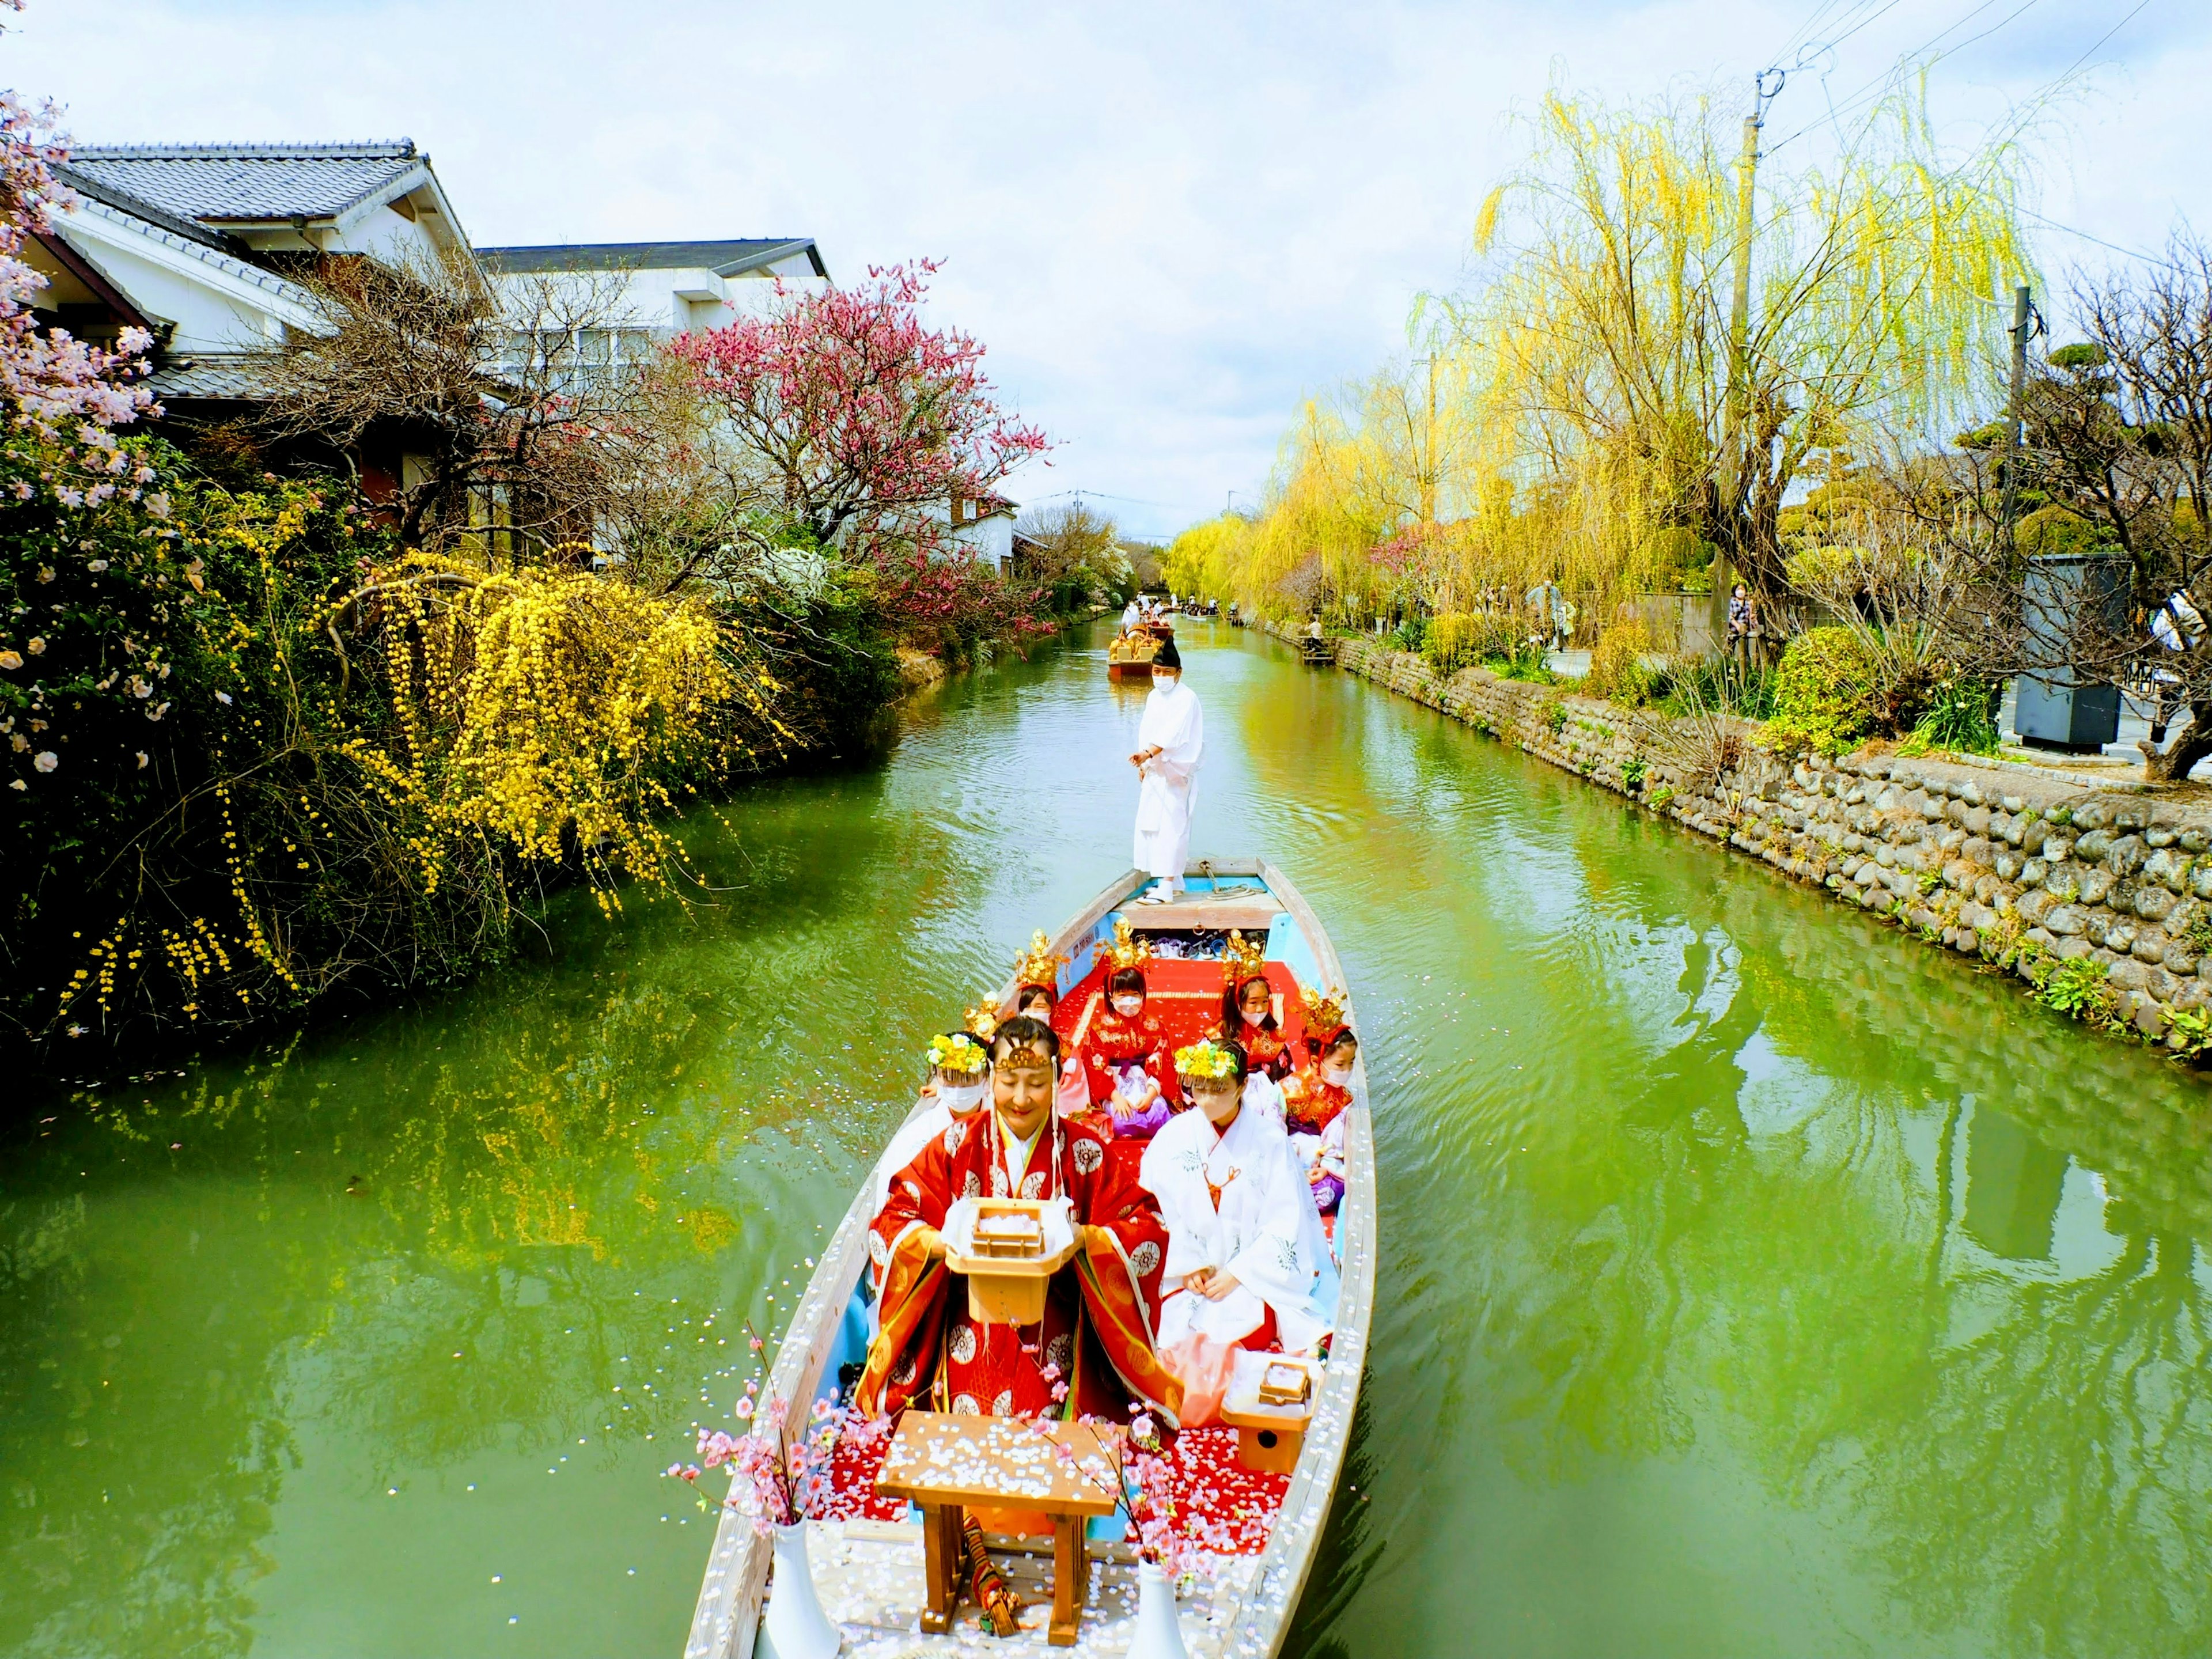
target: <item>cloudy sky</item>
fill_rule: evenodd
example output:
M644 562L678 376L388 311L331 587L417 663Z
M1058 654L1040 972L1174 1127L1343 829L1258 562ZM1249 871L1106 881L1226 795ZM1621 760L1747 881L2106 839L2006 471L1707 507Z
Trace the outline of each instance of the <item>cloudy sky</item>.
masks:
M1203 3L716 3L617 7L562 0L33 0L0 45L0 84L59 100L80 143L412 137L428 151L472 238L482 244L804 234L817 236L835 276L922 254L946 260L932 307L986 340L999 386L1059 444L1012 492L1034 504L1091 492L1135 532L1166 533L1263 488L1280 432L1303 401L1400 349L1411 298L1462 283L1474 208L1520 148L1513 120L1553 80L1624 99L1691 83L1741 98L1760 66L1796 64L1769 118L1771 143L1810 128L1784 155L1816 149L1830 113L1907 52L1938 51L1930 103L1946 133L1964 143L2014 98L2037 94L2078 64L2091 78L2043 145L2041 211L2057 222L2127 247L2155 246L2184 216L2212 231L2203 96L2212 78L2212 9L2196 0L1566 0L1423 4ZM2043 246L2045 269L2121 256L2054 229Z

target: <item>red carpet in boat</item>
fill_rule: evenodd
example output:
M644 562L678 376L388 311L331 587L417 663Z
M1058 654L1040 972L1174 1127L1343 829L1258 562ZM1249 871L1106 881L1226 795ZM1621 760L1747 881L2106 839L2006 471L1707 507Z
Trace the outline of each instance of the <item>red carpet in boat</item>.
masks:
M1247 1471L1238 1460L1237 1431L1218 1426L1184 1431L1167 1458L1170 1474L1170 1496L1182 1535L1201 1541L1224 1534L1235 1553L1258 1554L1263 1551L1288 1485L1288 1476ZM834 1466L834 1496L824 1519L900 1520L907 1511L905 1501L876 1496L873 1488L884 1447L859 1453L841 1443Z

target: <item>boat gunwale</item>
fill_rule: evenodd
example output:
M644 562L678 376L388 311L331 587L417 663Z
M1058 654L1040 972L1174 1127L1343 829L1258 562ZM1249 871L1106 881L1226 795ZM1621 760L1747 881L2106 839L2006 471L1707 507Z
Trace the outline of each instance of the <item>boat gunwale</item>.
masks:
M1234 1646L1239 1655L1273 1656L1280 1648L1308 1577L1349 1445L1371 1316L1377 1212L1371 1124L1363 1048L1355 1063L1346 1118L1346 1196L1339 1215L1340 1291L1335 1324L1314 1422L1268 1540L1227 1628L1250 1626L1252 1640ZM865 1262L872 1182L863 1176L794 1312L767 1380L768 1395L796 1404L812 1399ZM685 1659L752 1659L771 1558L769 1540L755 1531L750 1504L722 1503L685 1649ZM1250 876L1262 879L1307 938L1326 988L1349 989L1334 945L1296 886L1267 859L1208 860L1188 872L1211 878ZM1053 937L1051 949L1070 953L1111 913L1152 879L1133 866L1109 883ZM797 1410L786 1430L786 1452L807 1419ZM1010 975L995 999L1004 1007L1018 989Z

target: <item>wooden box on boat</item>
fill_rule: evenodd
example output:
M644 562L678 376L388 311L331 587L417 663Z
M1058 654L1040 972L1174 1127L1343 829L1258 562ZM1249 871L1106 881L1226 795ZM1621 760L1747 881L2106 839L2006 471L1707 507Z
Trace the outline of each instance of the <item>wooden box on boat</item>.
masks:
M966 1277L971 1316L981 1323L1033 1325L1042 1318L1049 1279L1074 1255L1077 1248L1064 1204L1013 1198L978 1197L957 1203L945 1218L946 1264L951 1270ZM1002 1254L996 1246L1012 1240L980 1236L986 1223L1026 1218L1034 1247L1023 1255Z
M1314 1363L1300 1358L1246 1351L1235 1356L1231 1377L1220 1409L1221 1420L1239 1430L1239 1459L1249 1469L1287 1474L1296 1469L1313 1413L1316 1369ZM1303 1388L1284 1387L1283 1372L1295 1370L1303 1376Z

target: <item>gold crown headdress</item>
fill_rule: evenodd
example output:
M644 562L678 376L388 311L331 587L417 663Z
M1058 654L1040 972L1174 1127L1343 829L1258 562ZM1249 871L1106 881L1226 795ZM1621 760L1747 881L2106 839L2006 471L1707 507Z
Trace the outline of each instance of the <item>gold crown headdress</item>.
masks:
M1251 979L1265 977L1266 945L1263 938L1247 938L1242 932L1232 930L1224 943L1222 971L1224 986L1237 987Z
M1300 990L1305 1010L1305 1024L1309 1035L1325 1035L1333 1033L1344 1024L1348 1010L1348 999L1343 990L1333 988L1325 993L1301 983Z
M1137 939L1132 924L1127 918L1116 921L1113 943L1107 948L1106 954L1113 969L1142 969L1153 958L1150 941Z
M967 1030L988 1043L995 1034L1000 1019L998 1010L994 1005L987 1000L967 1010L965 1017Z
M1014 981L1018 988L1026 986L1040 986L1054 991L1056 997L1058 989L1058 969L1069 959L1051 951L1047 933L1040 928L1035 933L1028 951L1018 957L1014 965Z

